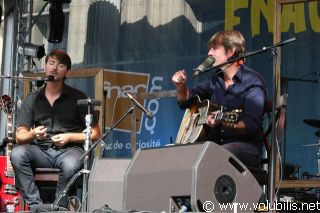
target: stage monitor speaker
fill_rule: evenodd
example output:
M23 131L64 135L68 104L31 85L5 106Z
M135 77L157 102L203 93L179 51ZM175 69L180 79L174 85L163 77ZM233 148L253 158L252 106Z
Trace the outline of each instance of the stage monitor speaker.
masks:
M204 211L203 205L207 201L211 202L216 207L213 211L218 211L219 203L246 203L251 204L257 202L261 196L262 190L255 178L249 171L235 156L225 149L213 142L207 142L203 143L198 143L139 150L135 154L126 172L124 182L124 191L123 210L158 211L165 211L169 212L176 211Z
M129 164L131 159L95 159L92 167L88 185L88 212L92 212L102 207L107 204L111 209L118 210L122 210L123 198L123 186L125 170L126 170Z

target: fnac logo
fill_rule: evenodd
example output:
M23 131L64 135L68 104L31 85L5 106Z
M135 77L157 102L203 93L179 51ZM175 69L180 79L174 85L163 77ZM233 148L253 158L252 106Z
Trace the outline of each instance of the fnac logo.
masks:
M124 94L125 92L132 93L144 93L147 91L150 74L145 74L130 72L121 71L105 70L104 73L104 82L105 104L105 124L106 128L109 128L123 116L132 105L131 100ZM131 131L131 117L129 114L124 120L117 125L115 129L128 132ZM136 123L137 131L139 134L141 130L142 120L142 113L140 109L136 109L134 113L136 113ZM145 100L137 97L137 101L142 105L144 105Z

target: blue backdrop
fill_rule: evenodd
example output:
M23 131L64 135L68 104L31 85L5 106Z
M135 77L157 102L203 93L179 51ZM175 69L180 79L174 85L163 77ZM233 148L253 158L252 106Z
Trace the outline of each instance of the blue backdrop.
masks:
M218 31L230 29L240 30L245 35L247 51L257 50L273 45L273 0L261 0L257 1L241 0L217 0L213 1L199 0L188 0L187 2L203 29L199 33L186 17L182 15L175 18L163 25L154 26L149 23L148 17L144 16L132 23L123 22L119 28L118 45L116 53L104 59L113 61L103 66L107 69L121 70L139 73L146 73L150 74L147 91L171 90L175 88L170 80L174 72L180 69L185 69L190 77L193 68L197 67L206 57L207 53L206 44L211 35ZM317 81L313 83L302 81L288 81L287 84L282 84L282 89L287 91L288 96L286 139L282 141L282 148L283 160L287 163L300 165L300 172L307 171L313 174L317 173L317 146L305 147L301 145L318 143L319 139L313 134L320 129L304 124L303 119L320 119L319 82L320 32L319 1L290 5L283 5L281 13L281 36L283 40L295 37L296 41L281 48L281 75L284 76ZM152 120L142 117L141 131L137 136L138 148L163 146L174 141L184 112L179 109L175 98L163 98L159 99L146 99L145 106L156 115ZM104 152L105 157L119 157L130 156L130 132L114 131L105 142L108 148ZM247 58L246 64L261 73L267 83L269 99L273 99L272 92L273 55L269 52ZM209 72L195 79L189 78L187 83L191 86L210 76ZM100 64L88 55L86 63L91 64Z

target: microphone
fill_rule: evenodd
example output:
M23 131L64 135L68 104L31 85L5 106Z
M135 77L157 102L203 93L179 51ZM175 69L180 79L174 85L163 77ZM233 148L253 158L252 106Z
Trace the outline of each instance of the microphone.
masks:
M50 82L54 81L54 76L52 75L47 76L49 77L42 79L44 78L38 78L40 79L36 81L36 86L39 87L43 86L45 82L47 82L52 81Z
M136 106L146 114L147 118L151 119L153 117L153 113L149 111L138 102L130 93L125 93L131 100L135 105Z
M43 80L45 81L54 81L54 76L53 75L49 75L48 77Z
M204 72L208 70L205 70L209 68L215 63L215 58L212 56L210 56L206 58L198 67L193 70L193 77L198 76L199 74Z

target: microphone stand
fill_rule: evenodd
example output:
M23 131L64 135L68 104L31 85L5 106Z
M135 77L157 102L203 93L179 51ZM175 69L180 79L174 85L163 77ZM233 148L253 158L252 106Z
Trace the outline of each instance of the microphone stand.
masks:
M62 198L66 195L70 188L77 179L82 174L87 174L91 173L87 170L83 169L79 171L70 179L70 180L64 189L58 197L54 200L53 205L54 206L58 205L58 204Z
M42 80L46 81L47 79L48 78L38 77L34 77L18 76L2 75L0 75L0 79L4 79L17 80L15 81L22 80L38 81Z
M89 154L101 141L109 136L112 131L127 115L132 113L136 108L136 106L131 106L127 111L111 128L107 131L94 143L93 143L91 147L86 150L85 150L84 154L80 157L79 161L86 160L87 156L89 156ZM65 196L69 189L76 180L81 174L84 174L84 177L89 176L90 172L87 168L83 167L85 168L81 170L74 175L70 180L63 191L61 193L55 200L52 204L57 205L61 199ZM82 212L84 212L88 209L86 209L87 205L87 188L84 188L83 192L82 193L82 203L84 204L82 207ZM87 187L87 183L85 180L88 181L88 178L84 178L84 182L83 181L84 187Z
M107 138L114 128L129 114L131 114L136 108L135 104L134 106L130 107L127 111L113 126L101 136L101 138L99 139L94 143L92 145L80 158L80 161L96 147L103 139Z
M89 172L90 174L89 167L89 155L90 154L86 155L84 159L83 176L83 182L82 201L82 210L84 213L87 209L87 200L86 196L87 194L88 188ZM88 112L86 116L85 117L86 124L86 128L85 132L86 136L84 147L85 152L86 151L89 150L89 147L91 143L90 141L91 129L92 118L92 114L90 114L90 109L91 105L89 103L88 105Z
M244 59L260 53L263 53L271 49L271 50L284 45L295 41L296 40L295 36L294 38L289 39L282 42L280 42L271 46L267 47L262 47L262 49L246 53L240 56L233 59L231 59L223 63L205 69L201 72L198 74L196 76L194 72L193 76L193 78L202 73L209 71L213 69L217 69L221 67L222 66L238 61L242 59Z
M83 174L83 180L82 201L82 211L86 211L87 207L87 203L86 196L88 188L87 183L88 183L89 175L90 171L88 170L89 166L89 155L84 156L84 164L83 169L76 173L70 180L64 189L58 197L54 200L53 205L58 205L59 201L65 196L71 186L80 175ZM84 149L85 151L89 150L90 142L91 131L92 115L90 112L91 103L91 99L88 100L90 100L87 105L88 109L88 111L85 117L86 126L86 130L85 131L86 137L84 145Z

